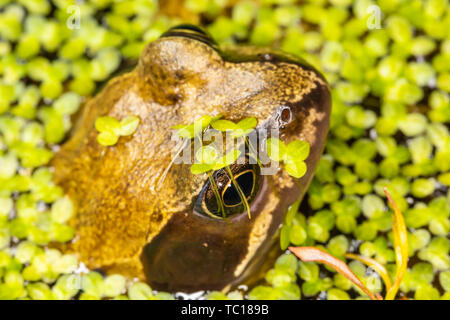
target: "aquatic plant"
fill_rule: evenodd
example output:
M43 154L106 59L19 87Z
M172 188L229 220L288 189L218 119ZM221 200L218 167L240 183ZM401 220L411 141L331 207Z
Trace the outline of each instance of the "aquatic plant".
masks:
M296 178L300 178L305 174L307 169L306 165L304 161L309 154L310 148L309 144L303 140L296 140L292 141L286 146L283 141L282 141L277 138L269 138L267 141L267 152L270 158L275 161L282 162L286 171L292 176Z
M281 230L285 246L315 246L343 260L349 249L360 257L369 258L384 266L388 274L395 274L396 253L393 245L392 218L383 201L383 188L387 187L398 208L403 212L408 234L408 257L417 262L409 266L399 288L401 294L418 299L450 299L449 272L450 192L450 152L448 124L450 120L449 72L450 54L448 1L442 0L379 1L356 0L302 1L241 1L230 3L226 1L186 0L180 12L189 11L194 21L206 21L205 27L220 44L246 43L275 46L306 60L323 72L332 90L333 103L329 139L302 207L291 205L289 225ZM73 1L6 1L0 3L0 297L12 299L59 298L149 299L173 297L163 293L155 293L147 284L127 282L123 290L121 279L102 281L117 283L117 291L90 290L85 295L81 286L70 286L88 273L77 274L79 263L75 256L60 254L46 248L49 241L66 242L73 238L74 230L66 224L68 214L74 214L59 187L52 183L52 171L47 167L55 150L72 127L70 116L76 113L87 96L91 95L121 67L134 64L146 43L153 40L181 19L158 12L158 3L152 0L138 0L133 2L87 1L77 4L82 12L79 30L74 16L66 11ZM266 282L245 293L234 291L228 294L210 293L209 298L289 299L312 298L342 299L362 298L348 279L312 262L298 262L292 254L282 254L266 275ZM366 268L364 263L355 260L348 263L349 267L372 292L379 294L382 289L380 279ZM377 4L382 15L378 17L366 9ZM368 18L378 23L368 28ZM94 286L103 286L95 275Z
M120 136L128 136L133 134L137 128L140 121L138 117L134 116L130 116L123 119L119 122L116 118L105 116L96 119L95 123L95 127L99 132L97 140L101 145L106 146L111 146L116 144Z
M346 254L346 257L360 261L372 268L379 273L385 283L386 296L385 297L386 300L393 300L396 296L398 290L407 268L408 254L408 244L406 227L402 213L398 208L385 187L384 191L389 201L394 209L393 222L394 245L396 254L396 265L397 265L394 284L392 285L386 268L375 260L365 257L352 254ZM356 285L373 300L378 300L382 299L380 295L376 293L372 293L343 261L318 248L310 247L291 247L288 249L292 252L304 262L318 262L323 263L331 267L343 275Z

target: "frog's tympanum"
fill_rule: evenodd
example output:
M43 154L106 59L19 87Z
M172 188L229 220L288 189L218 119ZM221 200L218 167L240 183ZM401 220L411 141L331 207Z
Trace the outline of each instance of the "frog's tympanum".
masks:
M226 290L249 279L258 269L274 247L279 247L278 240L279 232L287 207L303 196L309 184L323 148L329 124L330 106L330 93L324 78L313 68L301 60L266 49L249 47L219 48L205 32L193 26L183 25L170 30L144 48L136 68L131 72L115 77L92 99L87 102L75 126L73 135L57 154L54 160L56 182L61 185L77 206L77 214L71 221L77 235L67 249L78 253L82 261L90 268L119 273L145 280L155 289L187 292L205 289ZM281 168L272 176L261 175L260 170L247 164L233 165L233 171L249 200L251 215L250 220L242 205L240 211L235 208L227 219L215 219L198 208L208 207L208 203L198 206L199 202L211 201L202 190L209 187L207 174L192 175L189 164L174 164L168 172L160 189L155 186L169 164L177 142L172 139L173 126L192 122L203 115L221 115L223 119L238 121L247 117L257 117L259 130L279 127L281 140L287 143L295 139L304 139L312 146L307 160L307 173L296 181ZM95 120L102 115L122 119L128 116L140 117L140 124L133 136L121 137L116 145L108 147L100 145L96 139ZM220 193L233 198L232 189ZM224 204L236 199L224 199Z

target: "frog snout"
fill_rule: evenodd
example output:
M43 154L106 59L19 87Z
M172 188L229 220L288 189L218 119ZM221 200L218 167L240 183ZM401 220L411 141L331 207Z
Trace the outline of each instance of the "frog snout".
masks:
M188 83L197 86L201 86L206 73L212 67L216 67L221 64L222 60L217 50L217 45L210 36L199 28L187 25L182 25L173 28L166 32L157 40L147 45L140 57L138 68L138 73L145 83L156 88L166 87L167 88L176 87Z

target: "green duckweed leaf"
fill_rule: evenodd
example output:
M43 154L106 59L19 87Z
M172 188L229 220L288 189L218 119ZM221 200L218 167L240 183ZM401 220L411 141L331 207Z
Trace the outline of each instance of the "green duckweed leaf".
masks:
M139 124L140 120L137 116L130 116L125 118L120 121L120 128L118 131L119 135L124 136L128 136L134 133L137 128Z
M109 131L103 131L99 133L97 137L97 140L101 145L106 146L111 146L116 144L119 138L119 136L113 132Z
M294 218L298 211L299 205L300 207L300 200L297 200L288 208L285 219L285 224L290 225L291 225Z
M237 150L233 150L229 152L224 156L214 163L214 170L218 170L230 165L235 162L240 155L241 155L241 151Z
M242 137L247 135L254 130L257 124L257 119L252 117L250 117L242 120L237 123L237 128L233 134L234 137L237 138Z
M218 152L216 148L212 145L208 145L200 148L196 153L196 160L204 164L214 164L218 156Z
M289 158L294 160L297 161L304 160L308 157L310 150L310 146L306 141L302 140L294 140L288 144L286 153Z
M293 161L289 159L288 161L284 162L286 171L292 176L296 178L301 178L306 173L307 169L305 162L301 161Z
M114 133L121 129L121 123L115 118L107 116L103 116L96 119L95 124L95 128L100 132L104 132L108 131Z
M201 174L209 171L213 169L213 166L208 164L198 163L200 164L192 164L191 168L190 169L191 173L197 175L197 174Z
M268 155L272 160L280 162L281 161L284 163L286 171L292 176L296 178L300 178L306 173L307 167L304 161L309 154L310 148L309 144L305 141L301 140L297 140L290 142L287 147L281 140L275 138L269 138L267 141L267 151Z
M256 127L257 123L257 118L250 117L242 120L237 123L227 120L217 120L212 122L211 125L214 129L224 132L231 131L234 138L242 137L248 134Z
M217 120L213 122L212 121L211 125L213 128L222 132L231 131L236 130L238 127L235 123L229 120Z
M177 129L177 135L181 137L181 138L192 139L209 126L212 121L221 117L222 116L219 116L213 117L209 115L206 115L201 117L192 123L190 124L183 124L174 126L171 128Z
M269 138L267 141L267 151L268 155L272 160L280 162L284 157L287 151L287 149L283 141L280 140L276 138Z
M212 170L216 171L230 165L235 162L240 155L242 151L236 150L230 151L222 157L218 158L218 152L216 148L210 145L203 147L196 152L196 158L200 163L193 164L191 167L191 172L194 174L201 174Z
M291 226L289 225L285 225L281 228L280 239L280 246L282 250L286 250L288 248L290 241L290 232Z
M256 127L257 123L258 122L256 118L252 117L248 117L238 122L237 127L243 130L253 129Z

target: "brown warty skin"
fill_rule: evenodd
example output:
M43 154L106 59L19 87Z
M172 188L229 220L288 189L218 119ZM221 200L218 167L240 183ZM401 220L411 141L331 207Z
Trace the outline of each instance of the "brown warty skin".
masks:
M147 281L154 289L189 292L204 289L227 290L260 274L261 266L273 248L279 248L279 229L288 206L305 194L322 151L329 125L330 95L328 86L322 75L303 61L268 49L247 47L220 48L201 30L193 26L183 25L170 30L143 50L138 65L133 71L114 78L93 98L86 103L74 129L74 133L57 154L53 162L56 182L63 187L77 207L77 215L70 221L76 232L76 237L66 250L78 253L81 260L91 269L98 268L108 273L117 273ZM245 211L229 216L227 220L213 218L196 210L194 206L207 180L206 174L192 175L189 164L175 164L169 170L160 189L156 190L156 184L169 164L176 142L171 140L174 125L189 123L204 115L222 115L223 119L238 121L247 117L258 118L258 131L280 126L280 139L287 143L296 139L305 139L311 146L310 154L306 160L307 174L300 179L291 178L282 167L274 176L257 176L258 183L250 202L251 220ZM133 135L120 138L116 145L109 147L101 146L96 139L98 133L94 127L95 119L101 116L111 116L120 120L131 115L140 117L140 124ZM291 112L290 122L281 123L286 120L284 108ZM234 172L238 174L241 166L234 166Z

